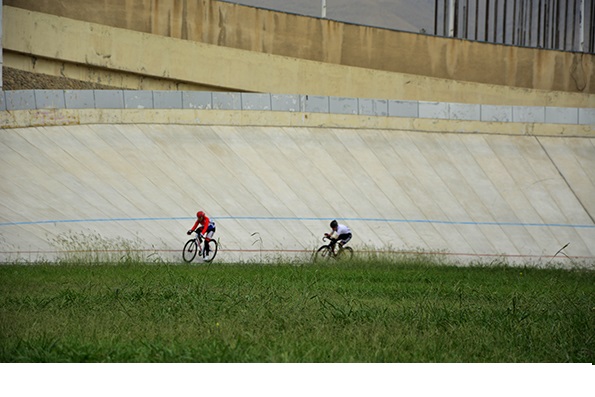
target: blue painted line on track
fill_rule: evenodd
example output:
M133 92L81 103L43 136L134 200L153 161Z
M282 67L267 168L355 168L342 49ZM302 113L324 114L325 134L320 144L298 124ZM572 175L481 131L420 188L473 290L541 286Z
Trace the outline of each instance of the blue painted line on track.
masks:
M359 221L385 223L426 224L451 225L484 226L523 227L544 227L567 228L595 229L595 225L579 224L543 223L536 223L481 221L458 221L436 220L412 219L394 219L372 218L339 218L343 221ZM106 218L84 219L49 220L6 222L0 222L0 227L24 225L35 225L65 223L87 223L110 222L125 222L134 221L138 222L159 221L168 221L177 220L190 221L196 219L193 217L146 217L144 218ZM213 220L240 220L263 221L329 221L335 218L317 217L276 217L242 216L214 216Z

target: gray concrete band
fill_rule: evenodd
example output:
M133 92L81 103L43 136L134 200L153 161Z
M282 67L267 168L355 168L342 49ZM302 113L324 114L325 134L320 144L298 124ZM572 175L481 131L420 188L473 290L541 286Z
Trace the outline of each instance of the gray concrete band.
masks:
M514 122L583 125L595 125L595 108L567 108L536 106L510 106L414 101L298 95L224 92L176 91L100 90L16 90L14 91L0 91L0 111L47 109L198 109L274 111L322 113L362 115L385 117L404 117L495 122Z

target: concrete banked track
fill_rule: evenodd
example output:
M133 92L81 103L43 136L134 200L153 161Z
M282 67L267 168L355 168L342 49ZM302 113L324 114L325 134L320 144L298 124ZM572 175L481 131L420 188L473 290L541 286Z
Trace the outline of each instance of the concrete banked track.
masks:
M570 138L487 134L426 133L413 131L284 127L192 126L153 124L95 124L87 125L17 128L0 131L0 261L54 259L66 248L56 243L63 236L96 236L113 241L133 241L132 247L170 261L181 261L181 250L197 210L204 209L216 222L221 245L218 261L238 261L285 256L307 258L334 217L350 226L355 234L351 244L357 250L441 252L458 261L506 259L511 262L549 263L561 247L570 243L554 260L570 266L577 261L594 262L595 250L595 138L583 137Z

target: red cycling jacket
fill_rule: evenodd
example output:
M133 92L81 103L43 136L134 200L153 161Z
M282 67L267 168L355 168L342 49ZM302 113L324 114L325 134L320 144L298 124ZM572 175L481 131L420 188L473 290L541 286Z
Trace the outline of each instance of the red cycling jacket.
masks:
M205 215L204 214L202 226L202 230L200 233L204 235L207 231L208 227L210 223L210 219ZM191 231L195 231L198 226L200 223L201 222L197 219L195 223L191 229Z

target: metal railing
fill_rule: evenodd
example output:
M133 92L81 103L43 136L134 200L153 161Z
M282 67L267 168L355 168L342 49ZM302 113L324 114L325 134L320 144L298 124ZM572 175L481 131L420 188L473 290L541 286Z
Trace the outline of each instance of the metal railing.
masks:
M516 46L578 52L595 53L595 1L591 0L435 0L434 17L434 35Z

